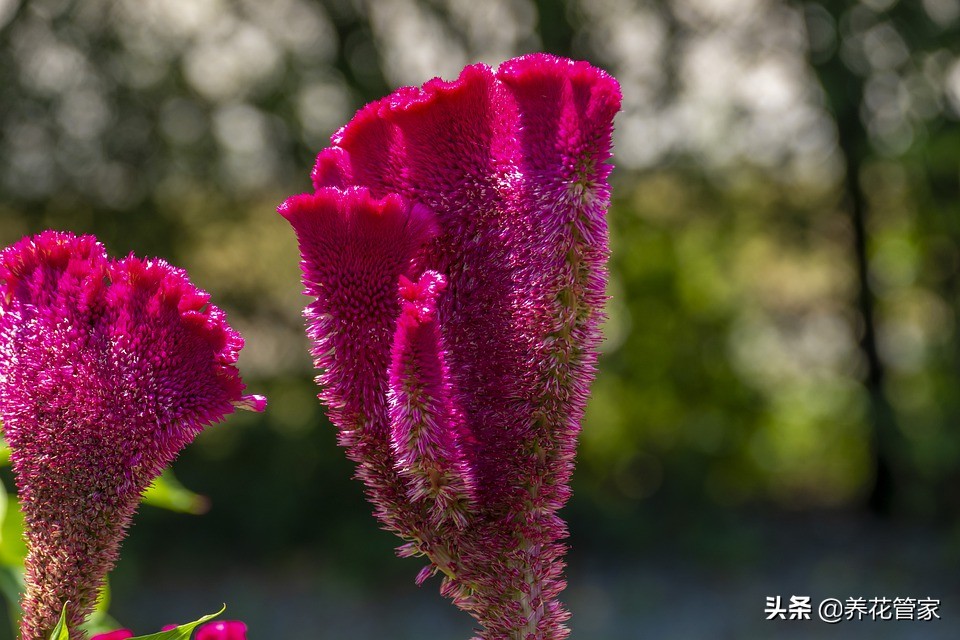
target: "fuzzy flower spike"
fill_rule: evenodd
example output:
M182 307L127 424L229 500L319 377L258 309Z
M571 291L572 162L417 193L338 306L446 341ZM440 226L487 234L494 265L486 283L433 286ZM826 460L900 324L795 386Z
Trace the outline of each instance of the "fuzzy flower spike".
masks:
M362 109L319 156L313 174L315 192L289 198L279 209L298 235L306 293L316 299L305 310L324 402L382 524L406 540L399 553L427 557L419 582L440 571L444 577L440 590L479 620L483 639L554 640L567 637L566 612L559 603L566 527L556 512L567 502L578 431L594 370L604 301L611 134L621 95L615 79L588 64L539 54L509 60L495 71L484 65L467 66L455 82L430 81L421 88L404 88Z
M28 549L21 640L46 640L67 601L71 638L83 638L78 628L93 607L100 585L117 558L119 545L145 488L203 428L239 407L259 411L266 405L263 397L242 395L244 387L235 365L243 340L227 323L223 312L208 302L209 295L190 284L186 273L160 260L110 259L95 238L50 231L23 240L0 253L0 417L8 441L25 519Z

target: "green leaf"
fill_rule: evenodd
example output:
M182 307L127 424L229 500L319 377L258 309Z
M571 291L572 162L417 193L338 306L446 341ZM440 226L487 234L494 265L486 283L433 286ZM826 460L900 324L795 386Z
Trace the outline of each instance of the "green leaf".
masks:
M59 620L52 632L50 636L50 640L70 640L69 631L67 626L66 617L67 603L64 604Z
M144 494L142 503L182 513L188 513L197 515L205 513L209 508L209 500L204 496L195 493L184 487L168 468L154 481Z
M195 627L208 621L222 614L226 609L225 604L220 611L203 617L193 622L182 625L170 630L144 636L139 636L130 640L189 640Z
M15 638L18 632L20 613L20 599L25 587L23 578L24 562L27 552L26 544L23 538L23 516L16 496L7 494L5 488L2 488L2 512L0 512L0 594L6 602L8 617L13 626Z
M0 544L2 544L3 529L2 526L5 519L8 500L6 486L0 481Z
M23 537L24 525L23 515L17 498L11 495L7 495L5 512L0 527L0 564L15 567L22 567L27 553L27 548Z
M20 614L21 616L20 603L21 595L25 588L22 567L4 566L0 565L0 592L6 602L8 617L13 629L13 637L17 637L19 630Z

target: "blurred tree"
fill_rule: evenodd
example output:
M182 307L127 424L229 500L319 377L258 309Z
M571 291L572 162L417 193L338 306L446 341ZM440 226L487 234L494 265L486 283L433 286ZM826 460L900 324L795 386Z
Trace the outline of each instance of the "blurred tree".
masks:
M941 218L944 206L955 208L960 192L957 188L957 160L927 151L957 137L956 109L951 110L945 97L958 88L944 84L943 69L936 68L956 56L960 37L960 3L945 1L903 2L876 0L868 2L807 3L804 7L810 41L812 64L825 91L827 103L837 121L838 143L845 162L844 196L854 232L851 250L856 258L858 286L857 305L862 323L860 346L868 362L865 382L869 395L876 472L868 504L877 512L887 514L893 509L912 511L911 505L932 487L918 472L917 455L889 398L889 381L878 341L876 279L870 255L876 252L870 231L879 229L870 219L872 203L865 171L891 158L910 174L911 189L938 195L918 210L917 232L923 245L930 241L924 220ZM955 222L947 225L945 237L955 247L958 239ZM957 300L948 289L942 299ZM902 219L910 213L902 210L894 214ZM950 279L957 279L953 264ZM954 359L954 372L960 363Z

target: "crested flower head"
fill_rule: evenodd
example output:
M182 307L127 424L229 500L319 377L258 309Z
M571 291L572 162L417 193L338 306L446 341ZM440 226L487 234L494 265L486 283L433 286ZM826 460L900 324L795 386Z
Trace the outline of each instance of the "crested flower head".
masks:
M121 539L145 488L204 427L240 407L263 410L263 398L243 395L244 386L235 365L243 340L205 293L192 285L184 272L160 260L110 259L93 237L48 231L9 247L0 254L0 416L8 442L25 517L28 554L21 632L23 640L45 640L67 601L69 627L76 629L91 609L104 576L115 561Z
M615 79L586 63L538 54L507 61L496 70L481 64L466 67L456 81L431 80L421 88L404 88L360 110L319 155L312 174L315 193L292 197L279 208L297 233L307 294L316 298L305 310L324 401L382 523L407 541L400 554L426 556L429 561L417 581L443 573L442 591L481 622L483 638L557 639L566 637L566 613L556 598L565 584L562 577L565 525L556 512L567 500L579 427L595 365L605 288L607 183L613 118L621 103Z

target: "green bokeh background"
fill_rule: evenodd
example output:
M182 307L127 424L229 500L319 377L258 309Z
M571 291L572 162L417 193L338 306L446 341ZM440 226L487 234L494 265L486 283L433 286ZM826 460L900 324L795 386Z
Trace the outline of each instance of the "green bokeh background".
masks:
M441 600L435 583L413 587L419 561L394 558L392 537L378 530L318 401L305 339L295 239L274 208L289 194L307 190L313 157L357 108L403 84L456 75L461 65L542 50L589 60L619 77L626 97L615 140L608 322L599 370L583 431L573 498L565 511L572 530L568 592L574 638L947 638L958 627L960 550L960 335L960 4L956 0L797 2L781 0L557 1L365 0L0 0L0 246L48 227L96 234L112 253L158 256L187 269L248 340L239 365L250 390L270 397L266 414L239 414L203 433L173 466L182 483L210 499L210 511L199 517L143 507L114 574L113 615L142 634L220 608L249 622L253 638L465 638L471 621ZM847 624L764 621L765 596L928 596L942 599L942 621Z

